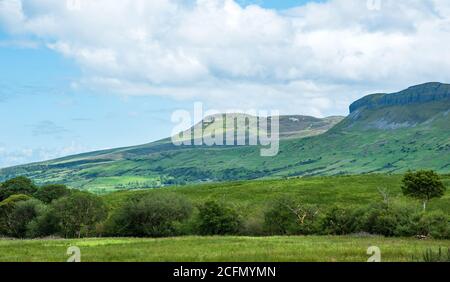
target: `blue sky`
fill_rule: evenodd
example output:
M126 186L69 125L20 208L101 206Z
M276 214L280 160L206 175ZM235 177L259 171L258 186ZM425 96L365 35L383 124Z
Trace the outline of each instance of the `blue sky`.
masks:
M0 167L38 161L87 151L147 143L170 135L174 125L170 120L172 112L178 109L192 110L194 102L200 101L210 108L223 110L232 108L247 109L279 110L286 114L304 114L318 116L345 115L349 103L363 95L377 91L400 90L404 87L429 80L447 81L450 71L446 48L437 47L449 38L447 29L441 29L446 19L439 11L448 9L445 3L434 6L436 17L419 1L386 1L381 11L369 10L362 1L321 1L287 0L237 1L240 7L228 0L201 0L195 8L179 5L177 9L166 0L155 0L139 8L122 6L125 1L102 7L102 0L92 4L83 0L81 10L70 9L56 0L48 0L45 5L38 1L0 0L0 119ZM319 3L306 9L307 2Z
M21 46L33 36L18 36L9 34L0 28L0 62L0 118L4 121L0 125L0 148L5 153L0 158L0 167L42 160L85 151L141 144L169 136L173 125L170 119L172 112L177 109L192 109L191 102L182 102L162 97L149 96L139 97L126 97L83 89L73 89L70 84L80 78L82 70L70 59L41 45L29 47ZM307 1L270 1L240 1L243 6L255 4L272 9L284 9L300 5Z

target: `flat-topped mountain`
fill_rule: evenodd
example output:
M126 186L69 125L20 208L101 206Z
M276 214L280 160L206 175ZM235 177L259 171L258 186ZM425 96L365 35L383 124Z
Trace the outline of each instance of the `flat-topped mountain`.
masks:
M350 115L343 120L339 117L320 119L302 116L280 116L280 134L281 138L279 154L274 157L260 157L260 146L176 146L171 143L170 138L144 145L82 154L39 163L8 168L0 170L0 180L22 175L30 177L39 183L65 183L75 188L86 189L100 193L126 189L140 189L199 182L301 176L374 173L401 173L410 169L433 169L442 173L450 173L450 88L448 84L429 83L408 88L403 91L391 94L376 94L365 97L350 105ZM206 129L219 125L209 122L199 125Z
M369 95L355 102L350 105L350 112L351 114L364 109L377 109L392 106L403 106L415 104L422 104L430 102L438 102L450 100L450 84L444 84L436 82L432 82L410 87L411 88L392 94L385 94L387 93Z

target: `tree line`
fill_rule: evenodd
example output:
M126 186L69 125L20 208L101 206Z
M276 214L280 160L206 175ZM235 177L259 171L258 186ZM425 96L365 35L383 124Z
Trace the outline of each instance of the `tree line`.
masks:
M446 189L438 175L431 171L409 172L404 176L402 190L405 195L421 200L423 209L419 210L407 204L392 203L386 193L382 193L383 201L375 202L367 206L358 208L337 206L329 207L307 204L285 197L278 198L269 204L261 219L240 215L238 211L225 203L217 201L209 201L195 205L185 197L175 194L150 193L145 195L134 194L118 207L112 210L104 203L101 197L85 192L70 189L63 185L47 185L38 187L29 178L19 177L0 183L0 236L21 238L39 238L51 236L74 238L102 236L149 237L162 237L188 235L242 235L255 236L278 235L326 235L371 234L390 236L414 236L450 239L450 216L442 211L426 211L426 204L429 200L443 196Z

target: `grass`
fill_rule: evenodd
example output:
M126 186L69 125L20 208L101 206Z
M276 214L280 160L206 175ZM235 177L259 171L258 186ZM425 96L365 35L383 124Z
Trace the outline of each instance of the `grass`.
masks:
M81 251L81 260L85 262L365 262L369 257L366 250L371 246L378 246L381 250L382 261L391 262L408 262L420 257L428 250L437 250L441 247L447 249L450 245L450 241L424 240L397 238L369 237L333 237L323 236L295 237L187 237L156 239L112 238L69 240L0 240L0 262L64 262L69 258L66 254L68 246L78 246Z

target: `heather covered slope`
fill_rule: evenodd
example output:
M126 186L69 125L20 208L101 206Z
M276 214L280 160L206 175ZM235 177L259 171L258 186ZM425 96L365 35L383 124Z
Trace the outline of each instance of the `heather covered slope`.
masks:
M93 190L99 192L108 192L114 190L148 188L166 185L192 183L198 182L297 176L379 173L401 173L411 169L433 169L441 173L450 173L450 85L435 83L427 83L393 94L378 94L365 97L351 105L349 116L328 131L324 130L327 126L317 126L325 120L318 120L313 124L322 129L311 135L304 132L314 127L288 123L302 117L286 117L281 123L282 139L278 156L269 158L260 156L260 148L247 146L237 147L222 146L218 147L174 147L168 139L146 145L85 154L51 161L0 170L0 178L3 179L18 175L27 175L39 182L63 182L77 188Z

